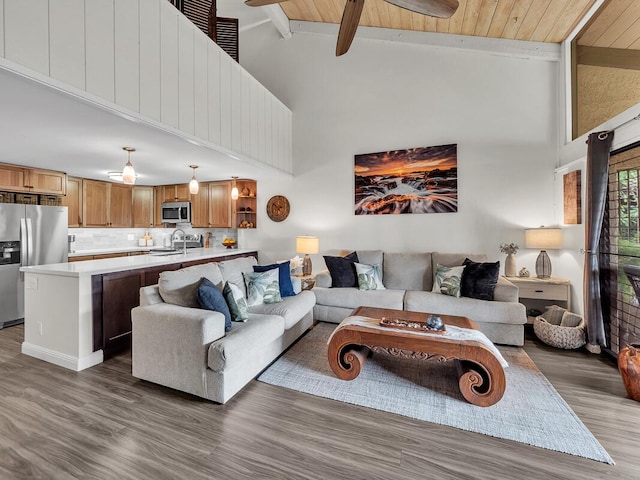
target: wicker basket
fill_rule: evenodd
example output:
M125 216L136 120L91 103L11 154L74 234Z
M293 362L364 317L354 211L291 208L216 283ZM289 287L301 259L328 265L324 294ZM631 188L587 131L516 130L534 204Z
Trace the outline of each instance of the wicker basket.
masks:
M15 203L15 193L9 192L0 192L0 203Z
M533 324L535 334L540 340L549 345L557 348L568 349L576 349L586 345L586 337L584 319L582 316L566 311L560 316L556 310L561 307L555 307L554 311L550 309L540 316L536 317Z
M37 205L38 203L38 195L36 194L19 194L21 193L17 194L16 195L15 203L22 204L26 204Z
M61 206L62 204L62 197L53 195L39 195L39 204L41 205L52 206Z

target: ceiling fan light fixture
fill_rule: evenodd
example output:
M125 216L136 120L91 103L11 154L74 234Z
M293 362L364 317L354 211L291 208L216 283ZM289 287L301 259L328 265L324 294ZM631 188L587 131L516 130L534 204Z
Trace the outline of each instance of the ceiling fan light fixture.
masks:
M198 193L199 191L199 183L196 178L195 169L199 168L198 167L197 165L190 165L190 168L192 168L193 172L192 178L189 183L189 189L190 193L194 195Z
M129 147L122 147L127 152L128 160L122 172L122 180L124 184L131 185L135 184L136 178L136 173L130 159L131 153L135 151L135 148Z

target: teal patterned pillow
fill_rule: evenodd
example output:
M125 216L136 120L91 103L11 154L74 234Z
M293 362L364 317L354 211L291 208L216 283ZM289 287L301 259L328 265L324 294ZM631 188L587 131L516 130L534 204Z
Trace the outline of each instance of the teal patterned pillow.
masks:
M223 295L228 305L232 321L245 322L248 320L248 311L247 304L241 289L236 285L227 281L224 286L223 291Z
M436 293L440 293L451 296L460 297L460 289L462 274L464 270L465 266L460 266L448 267L438 264L437 266L435 278L432 292Z
M358 263L354 263L356 269L358 284L360 290L378 290L385 289L382 280L382 270L380 264L373 265L369 265Z
M282 301L279 285L279 269L273 269L263 272L244 273L244 278L247 289L247 304L249 307L266 303L278 303Z

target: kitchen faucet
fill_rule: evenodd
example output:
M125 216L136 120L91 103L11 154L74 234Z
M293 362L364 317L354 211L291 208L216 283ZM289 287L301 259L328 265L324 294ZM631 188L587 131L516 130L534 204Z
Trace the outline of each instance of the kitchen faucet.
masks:
M186 241L186 236L185 232L181 229L180 228L176 228L172 233L171 235L172 241L172 247L173 245L173 240L174 236L177 232L181 232L183 236L183 251L185 255L187 254Z

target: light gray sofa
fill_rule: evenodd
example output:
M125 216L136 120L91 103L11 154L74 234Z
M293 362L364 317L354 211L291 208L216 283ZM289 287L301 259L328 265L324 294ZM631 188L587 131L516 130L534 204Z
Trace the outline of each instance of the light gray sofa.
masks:
M331 288L332 280L328 270L317 273L314 291L316 298L316 304L313 310L314 320L338 323L351 314L354 309L360 306L367 306L423 312L465 316L475 321L482 332L495 343L519 346L524 345L524 325L526 321L526 307L518 302L518 288L504 277L500 277L494 293L494 301L479 300L465 297L454 297L431 292L437 265L452 266L462 265L465 258L479 262L487 261L486 255L430 252L418 253L397 253L370 250L357 252L360 263L382 265L384 290L361 291L357 288Z
M313 324L312 310L315 303L315 295L310 291L304 291L293 297L285 297L282 302L249 307L249 319L245 322L234 322L231 331L225 333L225 319L221 313L198 308L197 288L201 278L206 277L216 285L223 285L225 281L236 283L247 296L242 272L252 272L257 262L253 256L215 263L203 264L160 274L159 284L140 289L140 306L132 309L132 376L222 403L227 401L275 359Z

